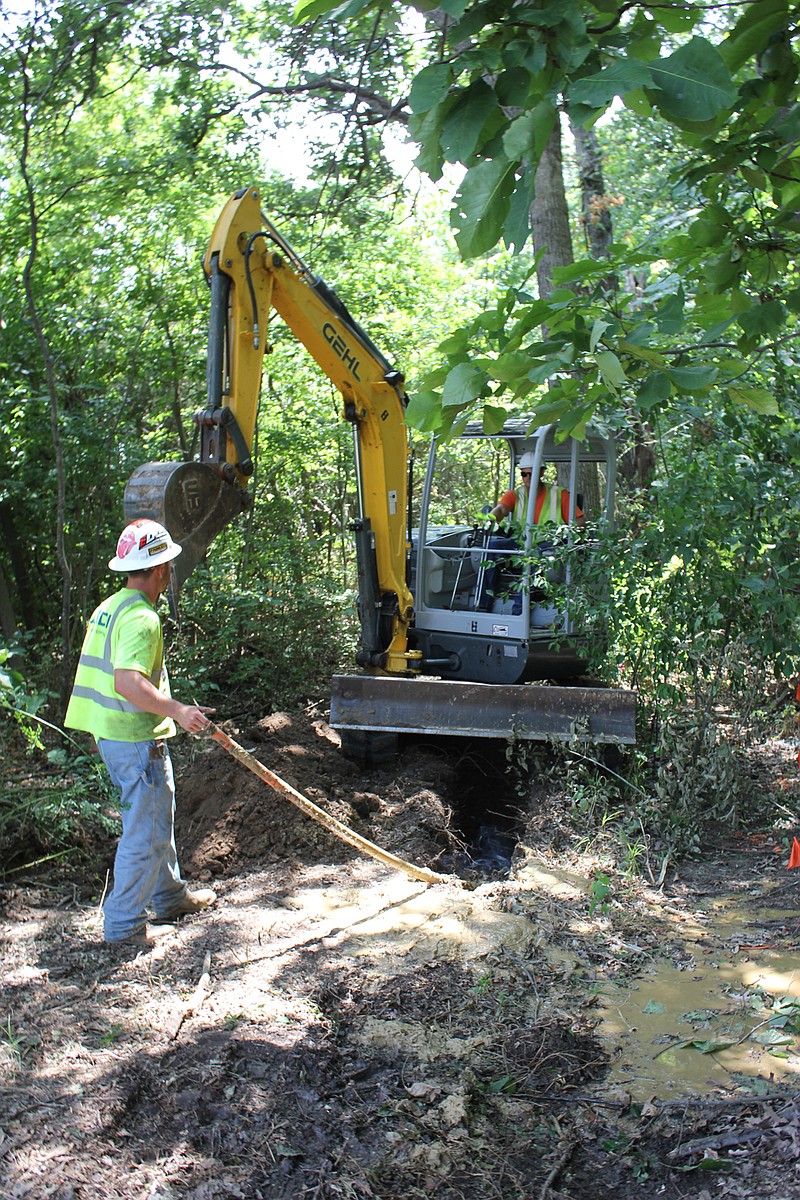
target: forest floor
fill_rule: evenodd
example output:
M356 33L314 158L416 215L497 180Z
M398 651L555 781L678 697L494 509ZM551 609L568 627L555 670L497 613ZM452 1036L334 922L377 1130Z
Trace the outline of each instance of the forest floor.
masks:
M321 711L274 715L231 733L287 782L370 839L407 860L467 879L428 886L355 854L209 742L176 745L179 853L186 878L218 889L216 907L180 923L151 950L103 944L99 906L114 843L86 848L81 864L19 875L0 889L3 977L0 983L0 1194L35 1200L449 1200L619 1198L800 1197L800 878L786 872L786 830L726 837L658 885L611 871L568 818L569 808L555 778L520 779L484 746L407 742L396 765L365 770L344 759ZM800 788L792 745L778 742L765 749L758 771L783 807L795 808ZM494 814L492 831L468 827L467 811Z

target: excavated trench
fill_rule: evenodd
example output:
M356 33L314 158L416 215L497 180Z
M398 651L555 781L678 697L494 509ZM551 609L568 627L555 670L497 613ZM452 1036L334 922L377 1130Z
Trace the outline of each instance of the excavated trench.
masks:
M439 740L424 739L424 746L429 750L435 746L451 763L442 798L452 811L450 833L455 850L442 856L437 866L469 878L500 879L508 877L518 840L523 828L523 817L517 779L509 768L504 745L491 740L446 738Z

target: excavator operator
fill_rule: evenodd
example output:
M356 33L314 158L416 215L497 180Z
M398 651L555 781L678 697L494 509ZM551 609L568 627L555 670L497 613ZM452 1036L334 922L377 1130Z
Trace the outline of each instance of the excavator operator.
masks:
M506 491L494 508L489 511L488 517L498 525L516 513L518 520L524 520L528 504L528 497L534 463L534 453L526 452L521 456L518 466L521 482L516 489ZM534 502L534 524L538 526L546 523L559 524L569 524L570 492L554 484L545 484L542 467L539 475L537 493ZM490 561L485 572L479 608L491 608L494 600L498 573L508 565L508 559L498 557L498 551L519 551L521 547L518 539L512 532L492 534L487 538L485 549L490 552ZM575 516L575 525L582 528L586 524L584 513L576 505ZM514 598L514 613L522 612L522 597L519 592Z
M550 522L557 524L567 524L569 519L570 494L567 489L545 483L540 470L534 512L534 524L538 525ZM526 512L534 458L533 453L527 452L522 456L518 465L522 481L518 489L506 491L496 506L488 514L498 525L504 520L515 513L523 520ZM575 524L579 527L585 527L585 517L581 509L576 507Z

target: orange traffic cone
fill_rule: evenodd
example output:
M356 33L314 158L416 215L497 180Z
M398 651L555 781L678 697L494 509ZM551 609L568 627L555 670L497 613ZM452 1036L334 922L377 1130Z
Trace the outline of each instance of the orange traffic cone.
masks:
M789 869L800 867L800 842L796 836L793 839L793 843L791 848L789 860L786 868Z

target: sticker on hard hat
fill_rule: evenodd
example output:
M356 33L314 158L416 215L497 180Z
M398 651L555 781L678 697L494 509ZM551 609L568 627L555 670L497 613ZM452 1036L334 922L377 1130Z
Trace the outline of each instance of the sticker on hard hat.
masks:
M117 554L119 558L125 558L128 554L137 544L137 538L134 530L126 530L120 537L117 548Z
M167 549L167 543L164 541L151 546L148 549L148 555L152 556L162 551Z

